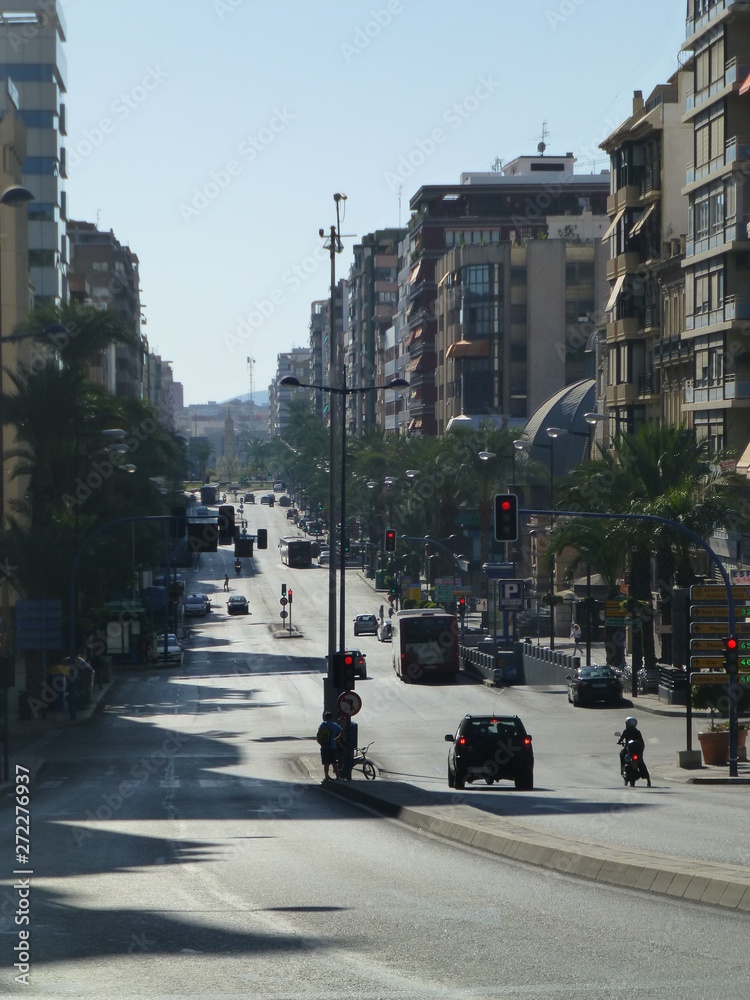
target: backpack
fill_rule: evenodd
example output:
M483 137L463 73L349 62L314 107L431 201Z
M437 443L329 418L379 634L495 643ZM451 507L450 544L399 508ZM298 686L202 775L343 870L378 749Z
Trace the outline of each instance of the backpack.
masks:
M318 730L316 738L319 745L322 746L326 746L330 743L331 735L331 731L326 723L322 723Z

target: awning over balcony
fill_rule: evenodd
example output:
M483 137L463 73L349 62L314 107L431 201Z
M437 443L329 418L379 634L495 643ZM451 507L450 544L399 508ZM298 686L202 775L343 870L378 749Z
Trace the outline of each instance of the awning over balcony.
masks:
M408 334L406 341L406 346L408 347L415 341L421 338L423 330L423 326L418 326Z
M480 358L489 357L490 353L490 345L489 340L470 341L462 340L453 343L448 348L446 352L446 359Z
M654 211L658 203L654 202L648 206L648 207L635 224L630 231L630 237L637 235L647 220Z
M409 279L409 285L412 286L415 284L418 279L422 266L421 260L414 268L410 274Z
M615 284L612 289L609 299L605 307L605 311L609 311L614 308L621 291L624 284L626 275L623 274L619 276Z
M422 366L424 359L424 355L419 355L418 357L411 360L406 366L405 370L407 374L412 374L420 370Z
M612 235L625 212L625 208L621 208L617 213L607 229L601 238L604 240L608 238Z
M422 418L412 418L409 422L408 426L408 430L413 430L422 428Z
M742 84L739 90L739 94L744 94L750 91L750 73Z

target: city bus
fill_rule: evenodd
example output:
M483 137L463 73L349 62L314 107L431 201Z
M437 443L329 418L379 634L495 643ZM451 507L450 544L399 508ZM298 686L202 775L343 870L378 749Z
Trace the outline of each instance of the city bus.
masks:
M403 682L421 681L433 678L455 680L459 673L458 625L456 616L437 609L400 610L392 618L392 635L393 669Z
M302 536L288 536L280 538L279 543L280 560L282 564L295 568L306 568L312 566L313 541Z

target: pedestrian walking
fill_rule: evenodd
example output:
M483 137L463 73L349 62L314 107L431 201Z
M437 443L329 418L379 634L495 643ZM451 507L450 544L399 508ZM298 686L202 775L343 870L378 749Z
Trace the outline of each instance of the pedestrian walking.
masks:
M323 721L319 727L316 738L320 746L321 759L324 769L324 782L330 781L329 770L332 766L336 779L340 777L338 757L339 749L339 739L342 734L341 728L333 719L331 711L326 711L323 716Z
M580 651L580 643L582 632L579 623L573 623L571 629L571 637L574 641L574 646L573 653L574 655Z
M225 591L229 591L229 580L228 575L225 574L223 589Z

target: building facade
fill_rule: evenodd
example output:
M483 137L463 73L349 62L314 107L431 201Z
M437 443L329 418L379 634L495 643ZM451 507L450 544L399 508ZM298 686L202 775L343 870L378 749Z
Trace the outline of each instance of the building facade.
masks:
M66 165L64 140L66 135L64 95L66 91L65 26L61 4L52 0L7 0L0 11L0 118L12 110L17 112L27 129L26 152L23 164L21 183L35 195L29 206L29 269L37 303L67 300L66 270L67 258L65 181Z
M405 343L408 359L406 378L410 381L408 428L410 432L430 436L438 432L437 387L435 377L438 358L436 348L437 326L436 304L439 262L444 255L457 247L482 247L506 244L520 246L536 240L546 240L550 234L549 217L564 217L571 224L586 211L597 217L605 216L609 182L608 172L596 175L574 173L575 159L572 154L557 157L541 154L533 157L520 157L508 163L499 172L462 174L460 184L422 187L411 199L412 214L409 227L409 256L410 270L406 292L408 330ZM535 303L526 307L536 311Z

